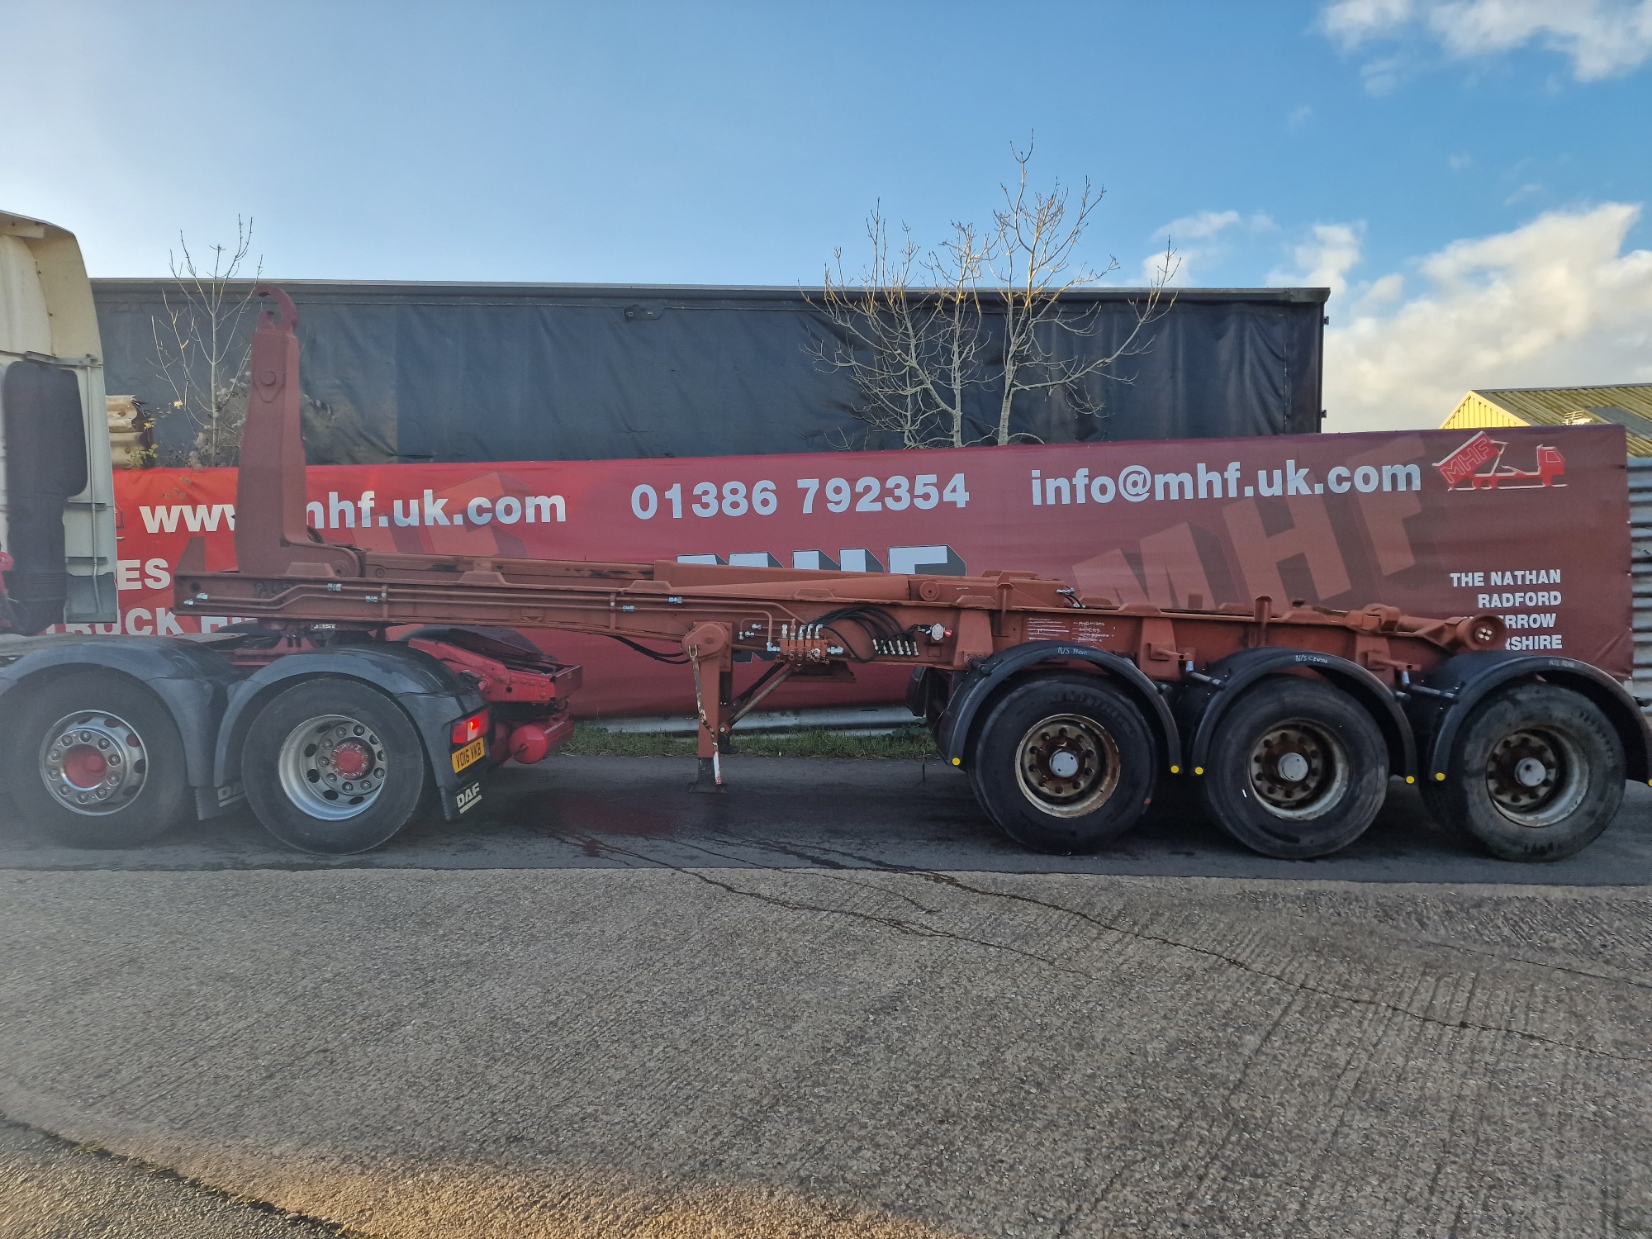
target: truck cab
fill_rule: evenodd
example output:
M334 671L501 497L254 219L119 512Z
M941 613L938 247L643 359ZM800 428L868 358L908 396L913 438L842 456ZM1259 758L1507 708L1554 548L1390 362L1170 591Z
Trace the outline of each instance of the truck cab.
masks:
M76 237L67 230L35 219L0 211L0 548L4 601L0 603L0 627L31 634L59 623L111 623L117 620L115 515L101 345L90 287Z

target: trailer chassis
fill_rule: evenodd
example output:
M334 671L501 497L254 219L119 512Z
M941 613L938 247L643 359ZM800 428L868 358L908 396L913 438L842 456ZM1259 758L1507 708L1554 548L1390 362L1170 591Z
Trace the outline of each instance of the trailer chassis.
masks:
M573 631L613 637L661 661L686 664L697 702L699 790L721 791L731 727L784 682L852 678L854 664L895 664L913 671L909 705L930 723L945 759L968 774L984 809L1016 840L1056 852L1098 847L1138 820L1161 777L1194 778L1217 821L1251 848L1284 858L1323 855L1353 841L1377 813L1391 776L1422 783L1431 809L1503 856L1542 860L1576 851L1606 827L1628 778L1648 779L1652 739L1639 711L1614 679L1577 660L1505 653L1497 617L1416 618L1379 604L1344 612L1259 597L1247 605L1178 609L1090 601L1061 581L1010 570L973 577L907 576L700 565L385 553L325 542L307 526L295 307L279 288L260 286L267 301L252 341L249 403L238 478L235 571L208 571L204 540L192 539L174 573L178 609L248 617L255 627L229 655L244 662L266 652L218 733L213 774L219 788L236 785L264 695L279 681L314 676L288 657L329 651L344 660L398 647L395 659L423 658L476 688L503 715L531 696L544 711L481 739L525 761L545 755L568 731L565 702L579 675L508 637L516 629ZM452 817L474 804L434 751L428 753ZM770 664L744 693L733 692L735 660ZM292 840L328 851L325 828ZM387 634L417 628L399 647Z

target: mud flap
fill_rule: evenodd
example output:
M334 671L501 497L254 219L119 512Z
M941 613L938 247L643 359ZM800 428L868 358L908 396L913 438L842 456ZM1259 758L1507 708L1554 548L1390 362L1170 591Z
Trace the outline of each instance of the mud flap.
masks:
M455 787L443 789L441 793L444 819L449 822L456 822L464 815L481 803L483 796L482 782L478 779Z

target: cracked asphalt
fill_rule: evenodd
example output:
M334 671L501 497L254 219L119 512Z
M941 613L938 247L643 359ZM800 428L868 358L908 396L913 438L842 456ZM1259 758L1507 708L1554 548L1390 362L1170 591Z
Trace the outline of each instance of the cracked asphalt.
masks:
M1338 857L1306 864L1265 860L1232 847L1173 792L1121 848L1084 859L1029 856L993 835L953 772L911 763L732 760L730 795L687 795L692 762L564 757L504 774L463 829L426 823L366 857L324 861L280 850L246 817L188 826L131 853L67 852L13 827L0 840L0 1111L16 1122L137 1161L89 1155L35 1133L0 1127L0 1235L324 1233L333 1226L373 1236L1652 1235L1652 789L1632 788L1621 818L1591 850L1557 866L1519 867L1487 859L1428 825L1403 788L1367 837ZM122 1229L40 1229L53 1200L123 1202Z

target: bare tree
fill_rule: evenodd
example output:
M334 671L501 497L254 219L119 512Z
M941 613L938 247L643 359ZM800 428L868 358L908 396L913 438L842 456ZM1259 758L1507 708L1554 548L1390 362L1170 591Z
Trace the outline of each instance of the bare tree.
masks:
M1068 292L1097 284L1120 268L1115 257L1097 269L1078 260L1079 247L1104 194L1086 181L1076 205L1058 181L1047 194L1029 186L1030 143L1025 150L1011 148L1018 174L987 232L954 220L947 242L923 253L903 224L900 250L891 253L887 223L877 207L867 221L873 256L853 286L844 277L840 250L826 273L820 306L839 331L836 343L812 350L821 363L851 373L862 396L855 414L875 431L898 434L903 447L961 446L980 440L1004 444L1036 436L1012 431L1012 415L1033 396L1059 393L1079 414L1101 415L1103 402L1091 395L1094 380L1131 381L1113 369L1122 358L1143 352L1152 344L1146 328L1168 308L1164 293L1179 264L1169 247L1142 297L1132 302L1133 321L1124 338L1101 353L1082 345L1097 333L1099 304L1073 312ZM972 387L996 394L995 425L973 439L968 432L964 404Z
M841 249L826 272L820 306L841 332L835 346L815 345L813 353L824 365L852 373L863 398L855 413L874 430L899 435L904 448L963 444L965 390L979 383L980 357L983 347L978 286L990 254L973 226L954 222L952 237L938 249L922 255L904 224L900 249L891 255L887 223L877 207L866 222L873 257L853 284L843 273ZM913 277L927 277L927 285L915 286Z
M1001 444L1032 436L1011 434L1011 417L1016 398L1024 393L1062 391L1075 411L1091 415L1101 413L1101 404L1089 396L1087 380L1097 376L1130 381L1110 372L1121 358L1142 352L1152 342L1143 335L1145 327L1159 316L1163 291L1175 270L1173 250L1168 250L1143 298L1133 304L1134 324L1123 340L1106 353L1086 355L1061 348L1060 336L1085 337L1095 333L1097 305L1077 315L1067 313L1060 299L1071 290L1095 285L1120 268L1115 256L1098 268L1076 261L1077 250L1105 193L1085 180L1081 196L1069 215L1069 192L1057 182L1047 194L1028 189L1028 172L1033 150L1031 140L1025 150L1011 149L1018 173L1014 189L1003 187L1005 205L995 212L994 274L999 287L1003 320L1002 374L995 442Z
M191 447L172 454L176 463L194 467L235 466L249 387L246 376L251 337L238 328L253 302L252 290L262 272L262 258L255 260L251 279L240 289L241 272L251 250L252 220L238 217L235 245L211 245L198 260L180 232L178 253L169 252L169 267L177 288L163 291L164 316L151 316L159 372L175 396L162 418L184 418L194 432Z

